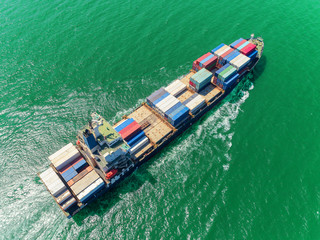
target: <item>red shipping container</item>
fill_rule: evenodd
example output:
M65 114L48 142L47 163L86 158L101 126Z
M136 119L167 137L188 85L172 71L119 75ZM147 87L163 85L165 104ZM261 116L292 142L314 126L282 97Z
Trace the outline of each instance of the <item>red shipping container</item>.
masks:
M190 80L189 83L191 86L196 87L194 83Z
M251 43L249 43L249 44L240 50L240 52L244 54L244 55L248 55L254 51L256 47L257 46Z
M141 130L141 126L136 122L135 121L133 122L129 125L120 131L119 133L122 137L125 140L129 139L131 137L139 131Z
M217 61L217 57L215 56L213 57L207 61L203 64L203 67L207 68L208 66L213 64L213 63Z
M209 52L207 53L201 57L196 60L195 62L199 65L199 63L213 53Z
M234 49L236 49L246 42L248 40L242 40L242 41L238 43L238 44L234 46Z
M220 58L223 58L235 50L232 48L226 52L222 55L221 56Z
M203 68L199 66L196 62L197 61L194 61L192 69L196 71L198 71L202 69Z

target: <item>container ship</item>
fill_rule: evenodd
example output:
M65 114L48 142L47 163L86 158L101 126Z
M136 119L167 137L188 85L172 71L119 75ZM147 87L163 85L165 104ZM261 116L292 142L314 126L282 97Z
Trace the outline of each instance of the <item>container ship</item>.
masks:
M169 143L227 96L235 87L256 65L262 56L264 45L263 38L251 36L251 38L245 39L241 38L228 45L222 43L212 50L195 60L189 73L152 93L144 102L131 113L125 116L118 122L112 124L96 113L92 113L88 125L78 132L75 144L70 143L48 157L50 162L49 168L38 175L52 197L66 217L70 218L100 196L108 191L120 182Z

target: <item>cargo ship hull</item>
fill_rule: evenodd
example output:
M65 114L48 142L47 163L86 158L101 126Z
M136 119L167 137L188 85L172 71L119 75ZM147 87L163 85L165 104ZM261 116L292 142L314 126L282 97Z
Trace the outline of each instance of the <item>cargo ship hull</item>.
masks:
M250 40L255 42L257 46L258 52L257 56L246 68L239 72L239 76L236 82L230 87L215 98L214 100L203 107L195 114L190 117L186 120L178 128L174 128L174 131L163 139L160 144L156 144L149 150L144 154L135 159L125 168L123 168L121 174L119 174L110 181L108 181L106 185L92 196L87 202L83 204L79 204L72 207L66 211L62 209L66 216L69 218L73 216L77 213L83 208L113 188L121 182L147 161L162 150L166 146L178 136L185 131L202 117L209 111L219 104L225 97L229 95L238 84L245 79L248 75L254 68L259 61L262 55L264 45L262 39L255 39L251 38ZM88 147L80 142L78 142L79 144L78 148L84 158L89 162L93 158L92 152ZM151 109L153 111L146 103L143 103L144 106ZM103 177L103 174L100 173L100 176ZM154 111L154 114L159 114Z

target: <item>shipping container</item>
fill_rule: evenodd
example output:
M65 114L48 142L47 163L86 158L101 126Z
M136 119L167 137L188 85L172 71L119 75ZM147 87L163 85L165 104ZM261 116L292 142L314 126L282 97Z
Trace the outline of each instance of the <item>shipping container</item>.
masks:
M150 106L151 104L152 103L160 97L164 95L162 94L164 94L167 92L163 89L165 88L160 88L160 89L154 92L148 97L146 98L147 100L147 102Z
M212 56L214 57L212 58L203 64L203 67L209 70L213 69L211 68L214 67L217 60L217 57L216 56Z
M105 185L104 181L100 178L94 182L78 195L78 200L79 198L80 202L84 203L90 200L93 196L95 194L101 190Z
M77 171L72 167L68 169L68 170L61 174L61 175L64 179L66 182L67 182L77 175Z
M186 107L188 107L189 108L191 113L194 114L201 108L206 105L205 100L202 96L199 95L191 101L187 104L186 103Z
M227 81L234 76L237 72L236 68L232 67L233 68L229 70L229 71L222 75L220 79L225 82Z
M159 109L161 106L174 98L171 94L168 94L168 95L156 104L155 103L155 107Z
M226 82L223 83L223 89L226 90L230 88L235 83L239 76L239 74L234 75L231 79L230 79Z
M218 51L215 55L219 58L217 59L221 58L221 56L225 53L226 53L231 50L233 50L228 46L226 46L226 48L220 51Z
M244 55L240 53L239 55L230 61L230 63L231 65L236 62L242 58L243 58Z
M211 79L213 74L209 71L206 69L202 69L191 77L190 76L190 80L195 84L195 90L198 91L199 91L209 83L210 83Z
M252 60L257 56L258 51L256 50L252 52L248 57Z
M40 174L40 178L41 178L43 182L46 186L50 193L55 197L59 196L60 194L66 190L66 187L59 177L54 171L51 167L49 169L44 172Z
M124 140L127 140L131 138L141 130L141 126L136 122L135 121L128 126L119 132Z
M76 182L70 187L73 192L77 195L94 182L98 179L100 178L98 174L94 171L92 171L86 175L78 181Z
M229 46L226 45L222 47L221 48L214 52L214 56L215 55L217 56L226 49L229 49Z
M172 113L174 111L183 104L179 101L180 102L178 102L173 106L165 112L165 117L168 118L168 115Z
M132 118L128 119L127 118L124 122L119 125L120 126L115 127L115 129L118 133L126 127L130 125L130 124L134 122L134 119Z
M214 53L215 52L224 46L226 45L223 43L221 43L221 44L212 50L211 49L211 53Z
M241 53L245 55L248 55L254 51L256 47L257 46L251 43L250 43L239 51L241 52Z
M236 49L239 51L243 48L249 44L249 42L247 41Z
M218 75L218 79L222 80L221 79L221 77L226 73L235 67L231 66L229 66L229 67L225 69Z
M144 137L139 140L139 141L135 143L133 147L130 149L130 153L133 154L137 153L140 150L149 143L149 139L145 136Z
M231 65L229 64L225 64L225 65L215 72L215 76L218 77L219 74Z
M70 199L61 206L63 210L67 211L70 207L74 205L76 202L75 198L71 197L73 198Z
M169 115L168 120L171 125L175 127L177 127L183 123L190 115L189 114L189 108L188 108L183 105L180 106L180 107L170 114Z
M69 190L66 190L66 191L59 195L56 199L56 200L60 205L62 204L70 198L72 197L72 196Z
M203 64L208 61L215 56L212 54L209 55L209 56L202 60L199 64L201 67L204 67Z
M74 162L73 167L78 173L88 166L87 162L82 158L83 159L81 159L75 163Z
M154 101L153 101L151 106L154 107L164 99L169 96L171 95L167 92L165 93L157 99Z
M237 40L231 44L230 43L230 47L234 48L234 47L242 41L245 39L241 38Z
M205 54L196 60L194 61L198 64L199 66L199 64L202 60L206 58L210 55L212 54L209 52Z
M239 53L236 49L233 54L227 58L227 63L229 63L235 58L240 55L240 51Z
M244 44L246 41L247 43L247 40L243 40L241 41L233 47L236 49L240 46Z
M72 179L67 182L68 186L72 186L75 183L81 179L86 175L94 169L90 166L88 166Z
M70 144L69 144L63 148L62 147L63 151L61 149L55 153L50 156L49 155L49 159L57 170L59 171L66 167L68 165L73 161L80 156L80 153L74 145Z
M232 49L234 48L230 48L229 50L222 54L220 58L224 59L224 58L236 50Z
M134 137L127 141L127 144L131 147L144 136L145 136L145 134L141 129L141 132L137 133L138 134L134 136Z

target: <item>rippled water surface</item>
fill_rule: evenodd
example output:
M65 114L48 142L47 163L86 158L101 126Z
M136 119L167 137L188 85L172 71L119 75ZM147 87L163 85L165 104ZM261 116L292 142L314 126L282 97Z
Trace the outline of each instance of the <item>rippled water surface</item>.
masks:
M320 5L319 1L209 1L203 2L171 1L14 1L8 0L0 3L0 144L0 239L85 239L316 239L320 239L320 149L319 131L320 53ZM155 90L188 72L193 60L222 42L228 44L241 37L247 37L252 33L263 36L265 43L264 56L254 72L252 81L245 81L224 101L116 188L85 209L72 220L66 219L37 177L36 173L45 170L49 163L48 156L69 142L74 142L78 129L87 123L91 112L96 111L112 122L127 114Z

